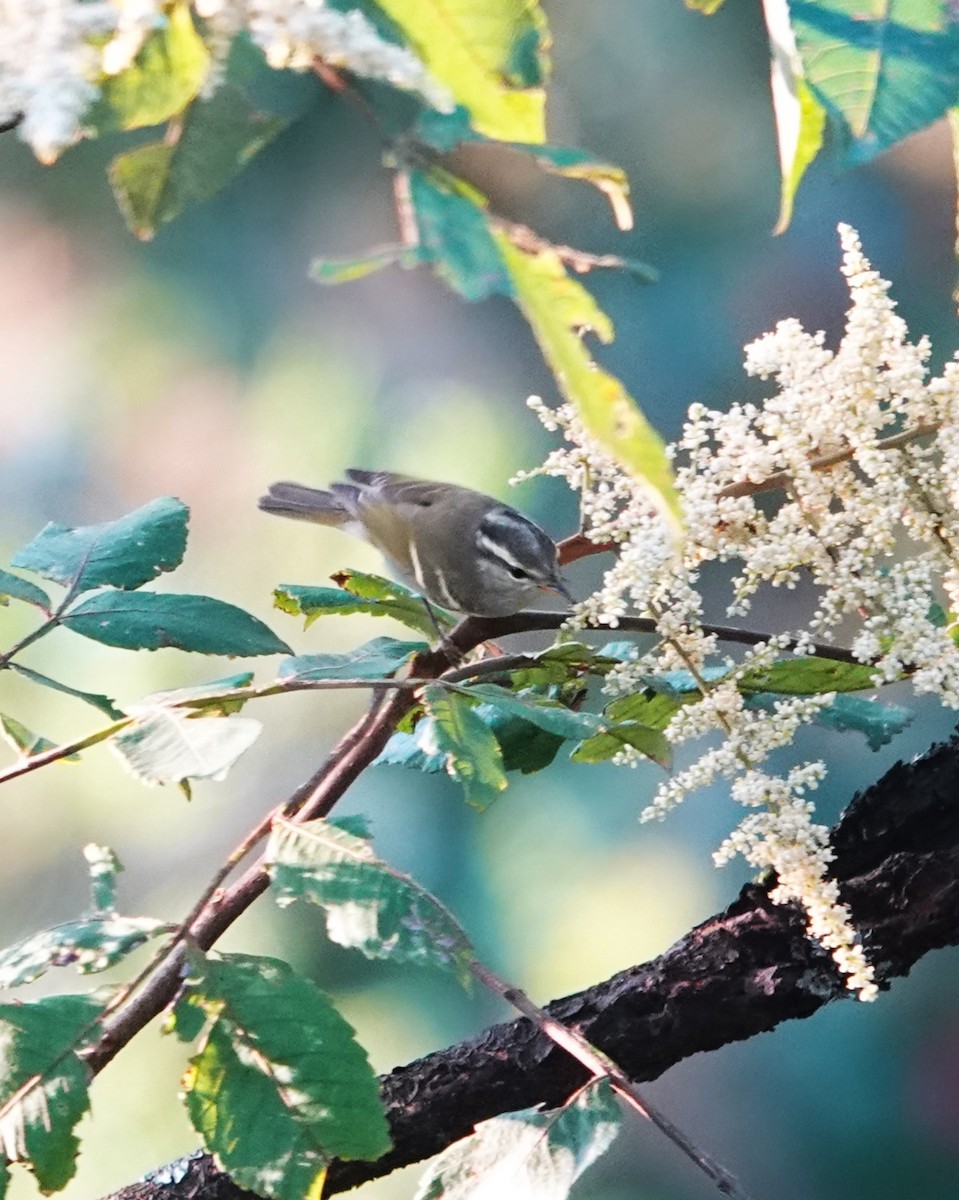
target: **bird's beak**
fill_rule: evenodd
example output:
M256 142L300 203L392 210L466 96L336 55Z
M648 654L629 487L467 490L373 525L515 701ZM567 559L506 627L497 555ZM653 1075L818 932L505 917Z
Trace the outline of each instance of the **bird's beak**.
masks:
M558 575L553 578L550 584L543 586L543 590L552 591L559 594L568 601L570 605L575 605L576 601L570 592L564 580Z

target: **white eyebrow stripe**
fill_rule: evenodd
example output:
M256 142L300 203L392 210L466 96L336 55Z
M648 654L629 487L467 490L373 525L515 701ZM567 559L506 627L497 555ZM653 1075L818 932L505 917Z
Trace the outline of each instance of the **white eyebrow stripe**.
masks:
M495 542L480 531L477 536L477 545L510 566L526 571L525 565L514 557L500 543Z

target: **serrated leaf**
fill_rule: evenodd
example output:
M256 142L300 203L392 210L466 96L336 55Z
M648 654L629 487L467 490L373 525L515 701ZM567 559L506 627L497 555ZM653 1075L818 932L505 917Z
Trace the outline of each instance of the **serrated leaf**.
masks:
M88 693L71 687L18 663L10 663L8 668L37 684L81 700L109 716L111 720L121 720L125 714L119 710L111 699L105 695Z
M505 232L493 230L493 235L513 282L517 302L525 316L565 399L575 407L588 431L649 492L653 501L678 529L681 511L664 445L618 379L598 366L588 352L582 336L586 330L595 333L603 343L613 340L612 323L585 288L569 276L556 250L548 247L531 254L514 246Z
M109 847L89 842L83 849L83 854L88 866L91 891L91 908L96 913L112 913L116 911L116 892L117 878L123 867L116 853Z
M278 672L279 680L287 682L306 682L350 678L373 679L390 676L415 655L429 650L428 643L403 641L387 637L381 637L372 640L347 653L301 655L281 661Z
M862 165L898 141L946 114L959 93L959 29L949 5L941 0L790 0L789 11L807 85L832 119L844 147L844 165Z
M476 808L483 809L489 806L507 786L501 750L494 734L463 698L437 685L427 685L423 694L425 711L433 720L429 729L436 746L424 745L425 752L445 754L447 773L463 786L467 801Z
M140 128L163 123L183 110L198 93L207 75L211 56L194 25L189 6L178 2L169 11L162 25L147 36L133 63L118 73L106 76L101 84L100 96L84 119L84 124L99 134Z
M785 695L813 695L830 692L846 692L866 690L875 687L875 668L867 664L842 662L818 656L779 659L769 667L747 672L740 681L740 690L744 692L773 692Z
M260 722L249 718L197 715L175 709L161 707L137 717L133 724L116 734L110 743L126 765L138 778L147 783L179 783L192 779L223 780L234 763L256 740L263 728Z
M781 190L780 211L774 233L783 233L791 221L795 195L806 170L822 148L825 132L826 114L803 77L803 70L789 16L788 0L764 0L764 12L769 34L771 53L771 86L781 173Z
M417 232L417 248L419 260L432 264L437 274L452 288L470 302L496 294L513 296L515 292L513 281L491 231L483 197L460 181L440 174L412 170L407 173L409 196Z
M657 691L649 689L617 698L606 707L605 713L614 723L635 722L659 730L664 730L677 710L685 704L694 701L695 696L689 693L683 694L676 691Z
M366 957L440 967L453 973L465 984L469 978L467 967L473 955L467 935L449 911L411 878L386 866L376 856L369 841L327 821L317 820L295 825L284 821L276 822L265 856L273 887L280 904L303 898L324 908L329 938L339 944L360 950Z
M473 710L492 731L500 747L503 760L503 768L506 772L519 771L524 774L531 774L548 767L553 761L566 739L492 705L479 705ZM439 769L444 769L442 762Z
M417 1191L415 1200L474 1200L481 1190L484 1195L526 1200L565 1200L579 1175L608 1149L620 1129L620 1112L607 1079L593 1081L574 1095L564 1107L543 1112L533 1108L480 1122L472 1135L448 1147L430 1166Z
M0 604L6 605L10 597L34 605L49 614L51 610L51 605L49 597L40 587L12 573L0 568Z
M179 565L185 552L189 509L176 498L165 497L153 501L114 521L90 526L71 528L52 523L47 525L36 538L14 556L12 565L34 571L79 593L103 586L134 589Z
M94 640L119 648L153 650L170 647L200 653L243 657L292 652L262 621L234 605L205 596L143 592L135 593L105 592L91 597L72 608L60 621L65 627Z
M194 101L186 111L175 137L143 145L116 157L110 166L110 179L117 201L131 232L143 240L151 239L159 228L192 206L210 199L238 174L245 164L289 123L285 118L256 113L240 90L226 83L209 98Z
M74 966L83 974L96 973L114 965L151 938L165 932L169 928L157 919L124 917L113 913L79 918L39 932L7 948L0 951L0 988L12 988L33 982L52 967Z
M487 136L505 141L542 142L545 137L545 93L541 85L548 70L549 32L538 0L378 0L379 7L395 22L429 70L469 112L475 129Z
M33 1003L0 1005L0 1117L0 1153L8 1163L23 1162L33 1173L42 1192L60 1191L73 1176L79 1143L72 1130L88 1109L89 1070L72 1047L85 1028L95 1019L102 1006L90 996L60 996L46 998ZM22 1085L38 1074L44 1079L21 1098L12 1100Z
M319 989L278 960L229 954L200 964L175 1009L174 1024L178 1031L192 1036L196 1028L194 1008L203 1009L212 1023L185 1081L187 1106L196 1129L236 1183L278 1200L299 1200L317 1195L329 1157L374 1159L390 1148L388 1128L373 1072L353 1030Z
M413 731L398 731L394 733L372 765L397 765L419 770L425 773L446 773L446 755L436 748L435 736L432 731L432 718L422 717Z
M339 588L281 585L274 592L275 605L287 614L304 615L306 628L321 616L363 613L375 616L389 616L405 625L435 637L435 629L423 601L417 594L400 584L360 572L340 572L334 578L343 585ZM440 627L449 627L453 620L434 606L433 610Z

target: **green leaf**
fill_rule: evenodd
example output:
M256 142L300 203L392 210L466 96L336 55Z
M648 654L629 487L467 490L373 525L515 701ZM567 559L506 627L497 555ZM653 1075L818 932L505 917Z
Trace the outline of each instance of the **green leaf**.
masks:
M779 217L773 233L783 233L791 221L795 196L805 171L822 148L827 115L803 77L803 69L785 0L767 0L764 6L772 54L771 85L781 171L781 196Z
M113 701L105 695L88 693L71 687L29 668L17 663L10 663L9 668L26 678L37 684L81 700L107 715L112 720L121 720L125 714L118 709Z
M0 988L10 988L31 983L53 967L74 966L83 974L100 972L115 964L150 939L167 931L170 927L155 919L125 917L112 913L107 915L82 917L37 933L0 952Z
M372 765L397 765L419 770L425 773L445 773L447 755L437 750L432 718L422 717L412 732L398 731L393 734L378 757L373 761Z
M431 731L436 745L431 750L445 755L447 773L462 784L468 803L481 810L489 806L507 786L501 749L493 733L462 697L437 685L428 685L424 690L423 696L426 712L433 720Z
M0 604L6 605L9 598L17 599L36 606L49 615L51 608L50 600L46 593L36 585L12 573L0 568Z
M305 616L305 627L323 615L352 615L358 613L391 617L405 625L435 637L435 629L423 601L416 593L400 584L371 575L345 570L335 576L340 588L281 585L274 591L275 605L286 613ZM433 606L433 611L441 627L451 627L453 619Z
M0 1105L6 1110L0 1120L0 1152L8 1163L23 1162L34 1174L41 1191L48 1193L62 1189L73 1176L79 1143L72 1130L88 1109L89 1070L74 1050L74 1044L99 1013L101 1005L89 996L60 996L46 998L33 1003L0 1005ZM20 1088L36 1075L43 1080L18 1100L13 1100Z
M241 711L247 698L230 696L230 693L247 688L254 678L254 672L246 671L205 683L182 688L153 693L145 697L137 707L141 712L159 707L170 708L188 708L206 715L217 714L224 716Z
M698 11L706 15L711 15L717 11L722 5L725 0L685 0L686 7L692 10Z
M55 743L44 737L30 730L13 717L0 712L0 731L5 741L20 755L28 759L55 747ZM70 756L75 760L77 755Z
M184 1081L189 1115L206 1144L237 1184L278 1200L300 1200L318 1195L329 1157L375 1159L391 1146L375 1076L353 1030L315 985L293 974L288 965L275 959L230 955L196 964L200 976L189 979L173 1016L178 1033L192 1037L196 1027L194 1008L204 1010L211 1025Z
M256 740L263 728L260 722L249 718L208 716L186 712L173 708L159 707L137 716L135 722L115 735L110 743L131 771L145 783L181 783L190 779L223 780L234 763Z
M480 1122L472 1135L448 1147L430 1166L416 1193L415 1200L467 1200L477 1195L477 1180L488 1194L527 1200L563 1200L581 1174L608 1149L620 1129L621 1115L608 1081L601 1078L586 1085L561 1108L545 1111L529 1109Z
M490 228L484 197L453 177L434 171L429 174L412 169L407 176L410 201L416 224L419 260L434 265L437 274L452 288L470 302L496 294L513 296L516 289Z
M487 136L505 141L542 142L545 138L545 93L541 85L548 70L549 32L538 0L378 0L378 5L396 23L435 78L448 87L456 101L469 111L474 128Z
M115 852L109 847L88 843L83 850L90 876L91 896L91 907L95 913L112 913L116 911L116 888L118 873L124 869Z
M367 276L391 265L414 266L419 260L418 256L407 247L401 246L391 246L362 257L341 260L325 258L317 258L311 263L310 276L315 282L325 285L333 285L353 281Z
M476 684L458 689L461 694L479 698L485 702L563 739L576 740L602 731L607 723L600 717L590 712L576 712L553 700L527 692L522 696L494 684Z
M225 77L227 84L235 85L245 96L255 110L283 118L290 123L304 114L307 110L326 90L313 73L271 67L267 62L263 51L253 43L248 32L243 29L232 39L226 65Z
M347 653L302 655L283 660L279 665L278 678L286 682L305 682L350 678L373 679L390 676L415 655L429 650L428 643L401 641L387 637L381 637L372 640Z
M468 966L473 954L467 935L449 911L411 878L387 866L375 855L369 841L327 821L315 820L296 825L283 821L275 823L265 857L275 893L281 905L303 898L324 908L329 938L339 944L360 950L366 957L437 967L450 971L465 984L469 979Z
M842 731L855 731L863 734L870 749L875 751L887 744L911 723L913 715L908 709L857 696L839 694L831 704L820 709L812 720L813 724ZM761 693L752 695L747 700L747 707L773 711L776 703L781 697L774 694Z
M672 751L671 744L662 731L652 726L639 722L622 721L610 725L606 731L585 740L571 752L571 758L576 762L593 763L606 760L621 752L627 747L631 747L667 770L672 764Z
M153 501L114 521L90 526L71 528L51 523L12 559L12 565L34 571L79 593L106 585L123 589L134 589L179 565L185 552L189 509L176 498L165 497Z
M102 82L100 97L85 117L84 124L100 134L161 124L182 111L198 93L207 75L210 57L206 46L194 27L189 5L178 3L173 6L161 27L148 35L133 63L117 74L106 76Z
M549 766L554 760L565 739L493 705L479 705L473 710L490 728L499 744L503 759L503 768L506 772L519 771L524 774L532 774ZM439 769L446 769L441 761ZM421 724L429 720L425 717Z
M739 683L742 692L772 692L787 695L814 695L829 692L846 692L875 688L875 668L867 664L842 662L818 656L779 659L769 667L748 672Z
M950 5L940 0L789 0L789 12L807 84L817 100L830 115L843 144L845 165L861 165L906 136L945 115L959 95L959 31Z
M517 302L531 326L538 343L565 399L575 407L589 433L650 492L651 499L678 528L682 513L662 439L648 423L619 380L596 364L584 345L583 332L589 329L605 343L613 339L612 323L585 288L569 276L557 251L547 246L532 254L513 245L506 233L494 230L492 234L512 279Z
M260 619L232 605L206 596L141 592L134 594L106 592L89 598L71 609L62 619L62 624L73 631L105 644L126 649L156 649L169 647L201 653L243 657L292 652Z
M160 226L174 219L188 208L211 198L235 177L249 160L289 124L285 118L265 116L255 111L241 91L228 84L222 86L209 98L193 102L185 113L175 137L146 144L117 156L110 166L110 179L117 201L131 231L144 241L152 238Z

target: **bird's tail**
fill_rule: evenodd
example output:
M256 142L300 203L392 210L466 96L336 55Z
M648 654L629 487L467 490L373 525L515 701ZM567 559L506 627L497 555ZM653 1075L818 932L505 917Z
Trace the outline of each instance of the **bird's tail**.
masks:
M313 488L293 482L282 481L271 484L267 494L259 499L257 507L266 512L336 527L346 525L351 519L351 514L331 491Z

